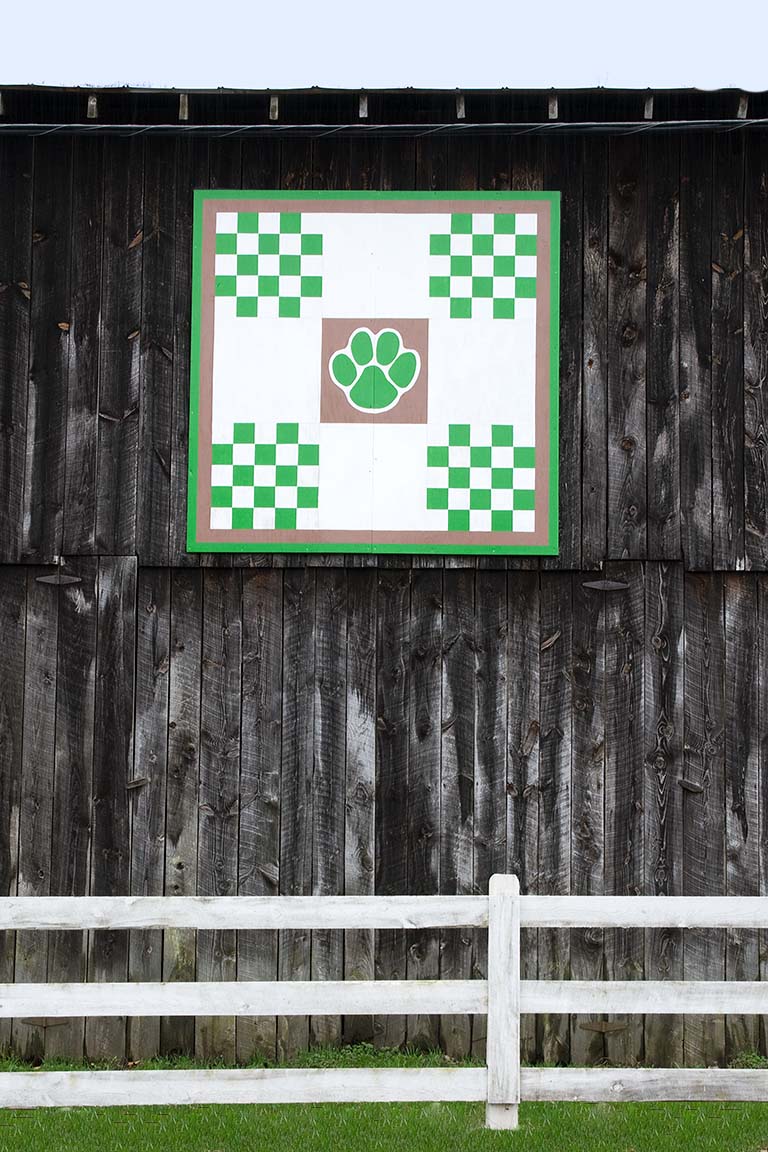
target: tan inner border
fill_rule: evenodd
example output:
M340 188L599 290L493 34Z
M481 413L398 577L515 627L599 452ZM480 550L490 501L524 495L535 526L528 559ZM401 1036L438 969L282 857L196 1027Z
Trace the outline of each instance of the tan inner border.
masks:
M479 547L500 546L546 547L549 538L550 428L550 275L551 213L549 200L538 200L533 192L530 199L494 200L409 199L406 192L400 200L313 200L240 198L203 200L200 363L198 433L196 542L200 544L252 543L256 546L296 543L349 545L360 544L388 544ZM228 211L297 212L304 214L344 212L367 213L533 213L537 214L537 293L535 401L536 405L536 464L535 529L533 533L508 532L416 532L320 530L268 531L261 529L215 530L210 528L210 482L212 455L212 391L214 328L215 214Z

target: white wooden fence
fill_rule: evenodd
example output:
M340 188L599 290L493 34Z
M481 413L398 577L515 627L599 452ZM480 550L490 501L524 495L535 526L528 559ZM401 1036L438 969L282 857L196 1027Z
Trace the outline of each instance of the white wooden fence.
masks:
M493 1128L516 1128L518 1101L768 1100L768 1071L723 1069L520 1068L519 1013L627 1013L768 1014L768 982L520 981L520 928L707 927L755 929L768 927L768 898L520 896L516 876L492 876L488 897L41 897L0 899L0 930L165 929L359 929L488 927L488 980L452 981L246 982L63 984L0 984L0 1017L164 1015L487 1014L487 1067L382 1069L224 1069L169 1071L19 1072L0 1073L0 1107L154 1104L445 1101L486 1101L486 1124Z

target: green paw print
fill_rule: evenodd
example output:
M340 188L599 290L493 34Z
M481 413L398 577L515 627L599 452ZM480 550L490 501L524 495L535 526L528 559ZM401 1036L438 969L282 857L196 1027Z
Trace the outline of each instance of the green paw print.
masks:
M405 349L400 335L395 329L384 329L376 335L367 328L358 328L351 336L347 346L332 356L329 365L330 375L335 384L343 390L349 403L357 410L364 411L384 412L394 407L404 393L412 388L418 377L421 367L419 354L413 350Z

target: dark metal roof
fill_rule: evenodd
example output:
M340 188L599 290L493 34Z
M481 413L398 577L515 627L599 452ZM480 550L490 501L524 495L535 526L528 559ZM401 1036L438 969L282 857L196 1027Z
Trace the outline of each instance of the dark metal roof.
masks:
M768 125L768 92L749 93L734 89L706 91L693 89L639 90L594 89L560 90L473 89L467 90L386 89L366 90L303 89L246 91L231 89L188 91L148 88L58 88L38 86L0 87L0 133L42 134L53 132L128 134L184 133L220 136L320 135L525 134L577 132L635 132L745 129Z

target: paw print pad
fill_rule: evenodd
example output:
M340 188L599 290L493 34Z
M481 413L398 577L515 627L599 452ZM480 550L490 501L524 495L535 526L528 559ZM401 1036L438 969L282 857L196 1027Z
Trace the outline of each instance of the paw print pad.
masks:
M329 370L332 380L344 393L348 402L358 411L383 412L393 409L403 394L415 385L420 369L420 358L417 351L405 348L400 333L392 328L384 328L375 336L369 328L358 328L352 335L346 347L331 356Z

